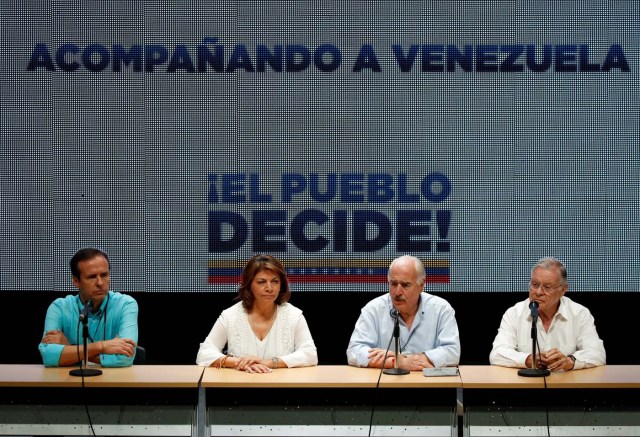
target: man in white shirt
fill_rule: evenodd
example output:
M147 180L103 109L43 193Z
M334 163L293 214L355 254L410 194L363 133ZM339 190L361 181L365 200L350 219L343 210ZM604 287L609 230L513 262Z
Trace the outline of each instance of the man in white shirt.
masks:
M539 305L539 316L537 321L538 353L536 359L537 366L552 371L566 371L603 365L606 363L606 355L602 340L598 337L593 318L588 309L565 296L568 288L566 267L557 259L549 257L540 259L532 269L529 287L529 298L508 309L503 316L490 356L490 364L508 367L531 368L533 359L532 354L531 324L532 318L529 304L534 301Z

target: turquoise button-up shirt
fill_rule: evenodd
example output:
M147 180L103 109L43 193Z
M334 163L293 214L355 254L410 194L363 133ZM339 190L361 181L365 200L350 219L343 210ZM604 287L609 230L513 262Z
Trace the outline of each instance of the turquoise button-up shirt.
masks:
M116 337L132 339L137 345L138 339L138 306L136 301L130 296L115 292L109 291L107 296L103 301L98 311L88 316L88 324L89 336L88 343L112 339ZM46 316L43 337L49 330L61 330L72 345L83 344L83 330L82 325L79 321L79 314L84 306L78 295L70 295L63 298L58 298L49 306ZM40 343L39 348L45 367L57 367L63 350L65 346L61 344L48 344ZM131 366L135 356L129 357L125 355L101 354L100 359L102 367L124 367Z

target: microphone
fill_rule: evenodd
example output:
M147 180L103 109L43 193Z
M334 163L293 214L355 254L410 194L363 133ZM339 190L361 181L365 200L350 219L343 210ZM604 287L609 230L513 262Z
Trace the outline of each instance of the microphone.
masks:
M539 313L539 305L537 301L532 301L528 304L531 311L532 322L531 325L532 351L532 368L519 369L518 375L528 377L544 377L550 375L550 371L547 369L541 369L537 368L536 357L537 329L537 320Z
M400 315L399 310L394 307L390 310L390 316L395 320L397 320Z
M84 306L80 313L79 317L80 321L84 321L85 319L93 309L93 303L90 299L86 301Z
M89 362L88 357L88 342L89 332L87 316L89 315L93 308L93 303L90 299L85 302L84 306L80 312L79 318L80 322L83 322L83 333L84 359L80 364L80 368L70 370L68 375L75 376L86 377L102 375L102 370L98 369L88 369L87 367ZM79 345L78 343L78 358L79 356Z
M400 315L399 310L394 307L390 311L390 315L394 322L394 326L392 339L395 339L395 364L393 368L389 369L383 369L382 373L393 375L401 375L410 374L409 370L398 367L399 353L399 335L400 337L399 319Z
M529 307L531 311L531 315L534 322L537 320L538 316L538 312L539 306L538 302L534 301L531 301L529 305Z

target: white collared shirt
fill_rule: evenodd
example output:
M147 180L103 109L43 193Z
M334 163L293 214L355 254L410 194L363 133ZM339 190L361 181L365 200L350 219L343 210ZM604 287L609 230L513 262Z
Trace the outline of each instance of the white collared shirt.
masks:
M539 350L543 352L556 348L566 355L573 355L576 359L574 369L578 369L598 366L606 364L606 355L603 342L599 337L595 327L594 318L586 307L573 301L567 297L562 296L558 310L552 320L548 331L545 330L541 318L536 323ZM531 323L532 319L528 298L507 310L503 316L490 356L490 364L499 366L524 368L526 359L532 352Z

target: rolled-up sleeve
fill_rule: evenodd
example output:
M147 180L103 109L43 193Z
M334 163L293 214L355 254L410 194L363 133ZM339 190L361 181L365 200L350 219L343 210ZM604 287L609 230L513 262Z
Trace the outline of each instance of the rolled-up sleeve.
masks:
M127 299L123 299L121 308L119 312L120 316L118 321L118 325L113 327L117 334L112 337L127 338L133 340L137 346L138 340L138 307L137 303L134 299L127 296ZM135 358L135 354L130 357L120 354L100 354L100 362L103 367L127 367L132 365Z
M49 307L46 314L44 330L42 337L44 337L47 332L53 330L64 330L63 314L63 310L61 307L62 300L55 300ZM59 365L60 357L65 346L61 344L50 344L40 343L38 347L40 353L45 367L58 367Z

